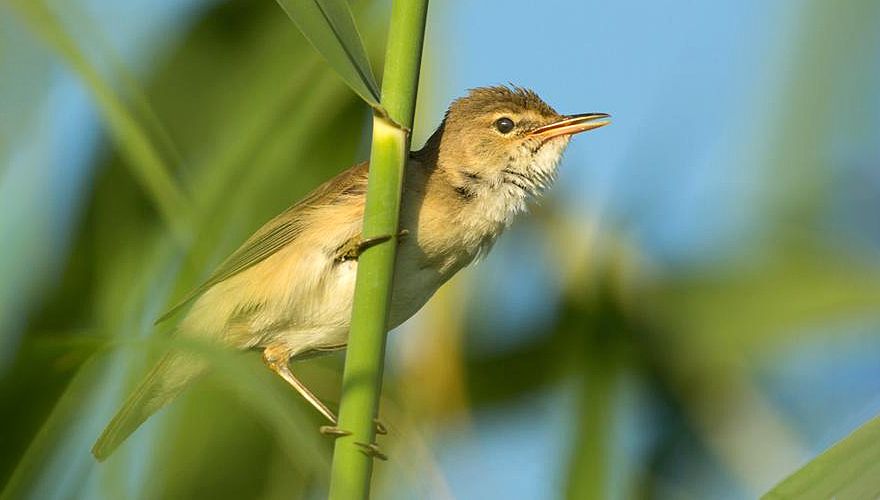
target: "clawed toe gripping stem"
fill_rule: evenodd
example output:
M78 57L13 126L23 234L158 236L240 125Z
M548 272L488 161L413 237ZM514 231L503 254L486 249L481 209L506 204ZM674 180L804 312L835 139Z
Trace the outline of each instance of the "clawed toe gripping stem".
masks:
M393 235L388 234L379 236L367 238L355 237L340 248L336 260L342 262L352 260L357 260L364 251L371 247L385 242L391 239ZM409 233L405 228L397 234L398 243L403 242Z
M359 447L361 452L373 458L385 461L389 458L381 449L377 443L364 443L356 442L355 445ZM319 432L324 435L334 438L338 438L351 435L352 432L342 429L335 425L326 425L319 428ZM380 435L387 435L387 429L378 419L374 419L376 433Z
M335 424L333 425L324 425L319 428L319 432L324 435L336 438L351 435L351 432L340 428ZM377 435L387 435L388 431L385 425L378 419L374 419L375 431Z
M372 443L368 444L364 443L353 443L357 446L362 449L360 451L366 455L379 460L387 461L388 457L380 448L376 443Z

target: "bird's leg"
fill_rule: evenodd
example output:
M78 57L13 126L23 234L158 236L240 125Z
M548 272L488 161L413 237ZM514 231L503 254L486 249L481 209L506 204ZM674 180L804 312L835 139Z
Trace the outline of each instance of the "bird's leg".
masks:
M301 396L330 421L332 425L321 426L319 430L322 434L337 437L349 435L352 433L337 427L338 420L335 414L300 381L294 376L289 367L289 352L285 347L276 345L267 347L263 351L263 360L266 365L295 389ZM377 434L387 434L387 429L381 422L375 420Z
M391 239L392 235L385 235L367 238L363 238L359 235L347 241L337 250L336 261L341 262L352 260L357 260L362 253L367 249L378 244L385 242ZM397 234L398 243L402 242L409 233L405 228Z
M271 346L264 349L263 354L263 359L266 365L289 384L307 401L324 416L335 426L337 422L337 416L325 405L300 381L294 376L289 367L289 356L286 348L275 346Z

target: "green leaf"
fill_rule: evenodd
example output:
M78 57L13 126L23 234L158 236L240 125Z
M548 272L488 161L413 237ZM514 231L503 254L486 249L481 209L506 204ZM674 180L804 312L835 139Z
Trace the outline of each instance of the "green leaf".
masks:
M30 29L51 49L56 52L83 81L92 94L110 132L136 178L152 198L160 213L179 239L185 240L189 232L188 216L189 212L188 202L182 190L177 184L166 161L148 131L149 127L140 120L110 82L86 56L55 15L42 0L12 0L8 4L18 12Z
M24 498L47 498L60 495L59 486L69 473L85 475L93 462L85 451L91 434L87 415L100 399L100 367L90 358L79 369L47 418L42 424L0 494L0 500L8 500ZM46 481L46 477L52 477L53 481Z
M873 419L824 452L787 478L762 497L767 500L796 498L801 500L839 498L878 498L880 494L880 416Z
M345 0L276 0L309 41L321 54L347 84L365 101L374 108L381 109L379 88L371 69L362 40L356 27L350 8Z
M756 353L766 352L773 344L785 344L810 333L808 326L837 320L874 314L880 302L880 269L854 261L846 261L836 254L813 248L803 247L771 254L760 263L733 273L681 277L661 283L643 297L644 311L667 333L667 340L677 339L685 346L690 346L705 361L709 355L727 359L734 350Z

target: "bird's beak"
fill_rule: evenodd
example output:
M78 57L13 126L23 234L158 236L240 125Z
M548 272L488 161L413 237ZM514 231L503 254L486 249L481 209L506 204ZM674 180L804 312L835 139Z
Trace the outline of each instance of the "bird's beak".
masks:
M545 140L564 135L572 135L604 126L610 124L610 115L603 113L584 113L586 114L569 115L565 116L560 120L538 128L530 132L531 135L540 137Z

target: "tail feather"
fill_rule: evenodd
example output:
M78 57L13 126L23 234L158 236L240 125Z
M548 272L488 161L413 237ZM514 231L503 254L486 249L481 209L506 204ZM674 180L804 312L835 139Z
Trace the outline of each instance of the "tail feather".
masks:
M189 355L178 353L167 353L153 368L120 408L92 447L92 452L98 461L103 461L153 414L163 407L181 393L185 387L205 370L205 363Z

